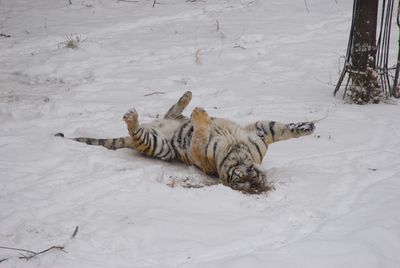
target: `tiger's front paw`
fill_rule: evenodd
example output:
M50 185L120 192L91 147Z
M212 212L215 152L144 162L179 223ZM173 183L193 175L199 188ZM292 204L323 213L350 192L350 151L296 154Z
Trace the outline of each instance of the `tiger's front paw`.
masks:
M291 126L291 131L299 136L303 136L312 134L314 132L315 128L315 124L312 122L299 122L301 123L296 123Z

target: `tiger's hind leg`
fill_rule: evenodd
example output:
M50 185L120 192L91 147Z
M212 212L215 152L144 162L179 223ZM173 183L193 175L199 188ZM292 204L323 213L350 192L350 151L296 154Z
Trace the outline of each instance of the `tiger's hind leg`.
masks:
M187 107L190 102L192 98L192 94L190 91L186 91L178 101L177 103L172 106L164 116L165 119L175 119L179 120L183 119L187 119L188 118L182 115L183 110Z
M211 120L207 113L204 109L198 107L193 110L191 117L191 122L193 125L193 132L190 146L189 150L192 161L200 168L207 173L213 173L216 169L214 165L214 161L207 156L207 146L209 142L210 138L211 124Z
M138 121L138 115L137 111L133 109L129 111L124 115L123 119L127 125L128 131L132 141L132 147L145 155L159 158L163 160L171 160L175 158L175 154L171 146L170 142L170 138L165 136L162 131L162 129L158 129L150 124L140 125Z
M297 138L303 136L309 135L313 133L315 129L315 126L313 122L307 122L291 123L287 124L273 121L259 121L246 127L247 130L254 133L263 139L266 144L270 144L279 141L286 140L292 138Z

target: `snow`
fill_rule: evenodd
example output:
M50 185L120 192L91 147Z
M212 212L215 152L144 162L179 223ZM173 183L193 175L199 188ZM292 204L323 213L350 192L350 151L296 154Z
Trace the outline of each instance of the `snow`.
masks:
M62 0L0 0L0 33L12 35L0 41L0 246L21 248L38 252L55 245L65 245L65 252L53 250L26 261L18 258L22 252L0 249L0 267L400 267L400 137L399 102L391 100L377 105L350 105L332 94L346 48L352 8L351 1L307 0L308 13L303 1L220 0L212 1L159 0L153 9L153 1L72 0L72 5ZM191 90L194 96L187 113L197 106L203 107L213 116L230 118L242 124L264 119L292 122L327 118L317 123L317 129L313 136L272 144L262 165L276 190L260 195L245 195L218 184L197 170L178 163L167 163L142 156L130 150L111 151L54 137L54 133L62 131L68 136L115 137L128 135L121 117L130 108L137 108L141 122L148 122L165 112L187 90ZM76 49L65 48L65 35L81 36L82 40ZM394 32L392 42L394 52L398 35ZM75 238L70 238L76 226L80 228ZM188 179L195 186L209 186L187 188Z

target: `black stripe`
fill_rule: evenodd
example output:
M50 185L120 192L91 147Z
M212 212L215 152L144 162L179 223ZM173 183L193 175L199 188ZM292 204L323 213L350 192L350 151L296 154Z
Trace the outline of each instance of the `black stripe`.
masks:
M167 156L171 153L171 149L168 147L165 153L166 154L164 154L158 157L160 158L161 158L161 159L166 157Z
M261 121L257 121L255 124L255 127L257 136L262 137L260 138L264 138L265 136L265 132L262 128L262 127L259 126L260 122Z
M229 182L231 178L232 180L233 174L233 170L236 168L234 166L230 166L226 173L228 177L228 182Z
M171 146L173 150L176 157L179 157L180 156L177 149L175 144L175 140L174 139L171 143Z
M139 135L139 137L133 137L134 142L135 141L139 141L138 140L142 139L143 131L145 129L141 128L140 129L139 131L141 132ZM136 136L138 132L134 135L135 136Z
M265 135L267 135L267 132L265 128L263 123L261 123L261 128Z
M160 155L163 151L165 143L164 139L161 139L161 148L158 153L154 152L156 154L153 156L157 157L161 156Z
M220 169L226 160L229 156L233 149L233 147L231 147L223 159L220 163L219 165L219 169Z
M160 159L161 157L161 159L165 157L169 154L170 154L171 151L168 147L168 151L167 149L166 152L162 155L159 156Z
M216 156L217 142L215 142L213 148L213 158L215 162L216 160Z
M134 133L133 131L133 136L136 136L139 131L144 130L142 128L138 128Z
M99 139L98 142L99 145L104 146L107 140L105 139Z
M192 137L194 129L194 126L191 126L186 134L186 136L191 137Z
M218 127L215 127L214 130L217 134L222 136L221 132L220 132Z
M152 135L150 135L149 131L147 134L147 139L145 145L147 146L143 151L144 153L148 153L150 151L152 144L152 138L151 140Z
M158 136L153 134L153 141L154 141L153 145L152 154L153 154L155 153L157 148L158 143L157 139L158 141ZM155 133L157 133L156 131Z
M275 124L275 123L276 122L273 121L269 122L269 127L272 137L273 142L275 138L274 139L275 134L275 130L274 132L273 128Z
M188 124L190 122L186 122L181 126L178 136L178 140L177 140L180 145L182 141L182 133L184 129Z
M149 133L147 130L145 134L144 133L143 143L146 145L148 145Z
M194 128L192 125L187 132L183 141L182 149L183 147L183 149L187 149L188 146L190 146L190 140L194 130Z
M207 162L208 160L208 148L210 144L211 136L211 132L209 135L208 142L205 148L205 155Z

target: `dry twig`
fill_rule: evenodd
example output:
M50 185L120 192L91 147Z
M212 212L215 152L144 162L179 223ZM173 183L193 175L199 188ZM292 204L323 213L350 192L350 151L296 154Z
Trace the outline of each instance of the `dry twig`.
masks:
M0 33L0 37L9 38L11 37L11 35Z
M76 234L77 235L79 228L78 224L75 228L75 229L72 235L71 234L71 239L75 238Z
M23 255L25 254L20 253L21 257L20 255L19 259L31 260L30 259L39 255L47 252L53 249L55 249L60 250L65 252L64 250L64 246L52 246L44 250L37 252L20 248L17 248L0 246L0 249L4 249L18 251L26 252L30 254L29 256ZM5 259L0 260L1 263L9 258L5 258Z
M308 7L307 0L304 0L305 7L307 11L308 14L310 14L310 11Z
M25 256L21 254L23 256L18 258L20 259L24 259L28 260L39 255L47 252L53 249L55 249L65 252L67 251L64 251L64 246L52 246L48 248L39 252L35 252L30 256Z
M203 49L197 49L196 54L195 52L195 56L196 64L198 65L202 65L202 60L201 62L200 54L202 50Z
M64 250L65 246L52 246L41 251L37 252L30 250L20 248L8 247L4 246L0 246L0 249L3 249L17 251L28 253L29 254L25 255L21 253L19 253L21 256L17 258L21 259L30 260L30 259L47 252L53 250L53 249L58 250L65 252L67 252ZM72 235L71 234L71 239L73 239L76 235L78 233L79 227L80 226L76 226ZM5 259L0 259L0 263L9 259L10 258L3 258Z
M143 95L145 96L158 95L165 94L165 92L156 91L154 92Z
M156 4L161 4L159 3L155 0L153 2L152 8L153 7L154 8Z
M16 248L10 247L0 246L0 249L4 249L17 251L21 251L33 254L37 253L36 252L20 248Z

